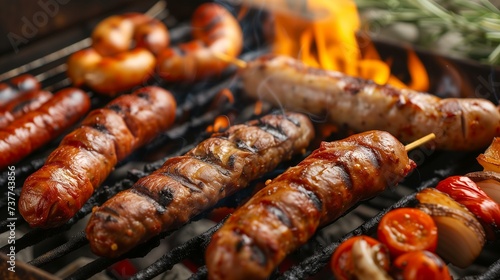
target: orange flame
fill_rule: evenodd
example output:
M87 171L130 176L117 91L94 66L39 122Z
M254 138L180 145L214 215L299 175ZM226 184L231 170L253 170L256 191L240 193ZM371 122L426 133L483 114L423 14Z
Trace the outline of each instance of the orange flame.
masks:
M223 130L228 128L230 124L229 118L226 116L220 115L222 116L217 116L214 121L213 125L209 125L206 130L209 133L219 132Z
M429 80L427 72L422 62L414 51L410 50L408 52L408 65L410 65L409 69L412 80L409 86L411 88L418 91L427 91L429 87Z
M234 104L234 96L230 89L226 88L224 88L219 92L219 96L222 97L222 96L226 98L227 98L228 102L232 104Z
M262 109L263 105L262 101L258 100L255 102L254 109L254 114L256 115L260 115L262 113Z
M210 108L212 110L218 110L227 104L234 104L235 100L235 98L233 94L230 89L226 88L224 88L218 92L213 99L211 103Z
M328 70L339 71L349 75L370 79L379 84L391 84L396 87L402 88L407 87L417 90L423 91L427 90L429 83L425 68L414 52L408 52L408 65L411 78L411 83L407 86L391 73L390 65L381 59L374 45L368 41L363 41L363 51L360 50L360 42L357 36L360 28L360 22L357 8L353 0L307 0L305 5L300 6L307 11L301 11L301 14L323 15L312 19L295 17L288 13L275 13L275 30L274 53L295 57L312 67L318 67Z
M322 137L321 138L321 139L325 139L326 138L332 134L338 132L339 130L339 128L335 125L328 123L323 123L317 126L319 126L318 132L319 131Z

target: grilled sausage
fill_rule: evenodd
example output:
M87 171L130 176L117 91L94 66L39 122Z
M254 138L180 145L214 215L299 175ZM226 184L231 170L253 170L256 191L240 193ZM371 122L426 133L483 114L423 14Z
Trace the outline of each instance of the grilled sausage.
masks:
M138 90L132 94L118 97L103 108L94 110L82 121L82 125L64 138L58 148L51 153L43 167L28 177L23 186L19 201L19 211L26 221L33 227L56 227L68 221L83 205L93 193L96 188L104 181L114 168L117 162L121 161L139 147L154 138L159 132L168 128L174 122L176 105L174 97L168 92L158 87L147 87Z
M127 52L134 42L136 47L147 49L155 54L164 49L168 46L170 40L168 31L165 25L160 21L144 14L136 13L127 13L127 14L111 16L100 22L95 28L91 36L92 40L92 47L99 53L104 56L112 56L122 52Z
M282 56L276 57L263 57L252 62L241 73L244 87L249 95L289 109L325 116L329 121L342 126L346 125L356 131L378 129L390 132L403 142L411 142L432 132L436 135L436 147L440 149L453 150L476 150L489 145L495 135L500 135L500 114L498 108L489 101L482 99L465 99L453 98L441 99L433 95L407 89L401 90L388 86L377 85L371 81L350 77L340 73L310 68L295 59Z
M243 43L243 37L241 28L237 20L226 9L219 5L214 3L206 3L197 8L192 17L192 35L194 40L177 46L163 50L158 57L158 74L164 79L170 81L191 81L213 76L218 75L229 65L228 62L224 62L215 55L217 53L225 54L231 57L237 57L241 51Z
M13 78L8 82L0 83L0 106L4 105L17 96L26 93L30 91L38 91L41 87L40 83L36 79L35 77L29 74L25 74Z
M50 100L46 102L39 108L26 114L15 120L6 127L0 130L0 169L17 162L54 138L79 120L90 108L90 100L87 94L79 89L68 88L60 91L53 96Z
M206 251L206 262L210 279L265 279L286 256L308 240L318 228L336 219L359 201L373 197L383 191L389 186L394 186L400 181L415 167L415 163L408 158L404 146L388 133L379 131L371 131L354 135L343 140L334 142L323 142L318 149L296 166L291 168L270 182L244 205L236 211L214 235Z
M143 14L131 13L122 15L112 16L104 20L97 25L92 34L92 48L79 51L69 57L67 74L75 86L85 85L100 93L112 96L121 91L127 90L145 83L154 74L156 62L155 54L167 47L170 41L168 30L162 22ZM128 51L133 44L133 49Z
M162 167L150 175L139 180L131 189L121 192L94 210L87 226L86 231L92 251L98 255L108 257L117 257L139 244L162 232L177 228L202 211L212 206L219 200L247 186L249 182L272 170L282 161L288 159L294 154L305 150L314 134L312 125L306 116L294 113L283 115L269 115L255 121L251 121L246 124L232 126L226 132L215 134L184 155L168 159Z
M111 96L115 96L118 92L127 90L145 83L153 75L156 62L155 56L147 50L142 48L137 48L127 52L123 52L116 55L107 57L100 54L93 48L89 48L77 52L70 56L68 63L68 67L67 74L72 81L73 85L78 86L86 85L99 93Z
M48 100L53 96L50 92L46 91L31 90L25 94L18 96L10 101L0 108L0 129L5 127L9 124L15 119L30 111L36 110Z

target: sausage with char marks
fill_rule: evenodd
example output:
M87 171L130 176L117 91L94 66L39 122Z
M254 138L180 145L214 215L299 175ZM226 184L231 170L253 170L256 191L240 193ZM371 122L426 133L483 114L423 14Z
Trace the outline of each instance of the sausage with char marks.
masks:
M15 120L6 127L0 130L0 168L4 168L9 165L17 162L59 135L61 133L83 117L90 107L90 99L86 93L78 89L72 88L68 88L59 91L39 108L26 114Z
M402 180L415 166L414 162L408 158L404 146L389 133L380 131L371 131L354 135L343 140L332 142L323 142L318 149L296 166L292 167L270 182L244 205L235 211L214 235L206 251L206 263L210 279L266 279L280 262L288 255L313 236L318 227L323 226L338 218L347 210L355 205L359 201L373 197Z
M397 89L388 85L382 86L370 81L348 76L339 72L326 71L309 67L295 59L283 56L266 56L249 63L241 73L246 92L253 97L262 99L284 108L319 115L340 126L346 126L358 132L375 129L387 131L404 143L411 142L434 132L436 136L435 144L438 149L455 150L476 150L489 145L494 137L500 135L500 113L497 107L488 100L476 98L451 98L441 99L436 96L407 89Z
M25 94L19 96L11 100L2 107L0 109L0 128L4 128L9 124L15 119L30 111L36 110L48 100L52 98L52 94L47 91L43 91L33 90Z
M0 106L2 106L18 96L31 91L38 91L41 87L41 86L37 79L33 76L29 74L24 74L19 76L18 76L11 79L7 82L0 83Z
M28 177L23 186L19 202L19 211L26 221L33 227L42 227L46 228L60 226L74 216L77 212L112 171L117 163L124 159L135 150L152 139L160 132L170 127L174 120L176 104L173 96L167 91L157 87L147 87L138 90L132 94L120 96L104 107L93 111L82 121L82 125L64 138L58 148L51 153L43 167Z
M93 252L100 256L117 257L143 242L162 232L174 229L186 223L197 214L214 205L221 199L247 186L249 182L272 170L281 162L306 149L314 134L312 125L306 116L294 113L283 115L267 115L258 120L251 121L246 124L232 126L225 132L215 134L184 155L168 159L161 168L150 175L142 178L130 189L119 193L100 206L94 209L86 229L86 234Z

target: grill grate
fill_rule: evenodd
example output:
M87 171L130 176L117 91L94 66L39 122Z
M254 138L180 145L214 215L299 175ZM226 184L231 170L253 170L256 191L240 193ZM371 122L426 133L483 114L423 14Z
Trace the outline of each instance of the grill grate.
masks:
M234 123L239 123L253 117L253 101L245 99L240 86L232 71L228 71L219 81L186 86L175 86L155 79L152 83L172 90L180 102L176 116L182 123L157 137L157 139L142 149L121 165L75 216L63 226L55 229L38 229L30 230L16 241L16 252L41 244L47 239L56 239L72 230L74 226L88 216L94 206L99 205L119 191L129 188L140 178L159 168L167 158L185 153L207 136L204 130L219 115L235 115ZM315 276L327 267L331 254L342 241L354 235L373 233L381 217L391 209L414 204L416 191L436 185L438 181L450 175L461 174L480 169L475 162L475 154L425 151L416 149L409 154L419 164L419 168L405 181L403 187L409 195L392 192L385 193L380 197L359 205L375 210L377 214L364 213L355 207L348 212L359 216L365 222L351 230L341 233L341 237L335 238L331 241L305 245L296 255L300 255L295 265L284 271L276 271L270 279L306 279ZM204 250L212 235L223 223L219 222L204 232L173 248L134 275L131 279L151 279L169 270L175 265L186 259L202 259ZM26 72L37 72L38 67L55 64L50 70L36 74L39 79L51 82L45 87L51 91L70 85L64 74L66 57L77 49L88 46L88 39L84 39L66 48L41 60L36 60L0 76L4 79ZM173 232L168 232L154 238L123 256L115 259L97 258L69 275L66 279L87 279L104 270L121 260L145 257ZM66 242L45 252L27 263L33 267L45 267L86 246L88 242L83 231L76 231ZM251 13L243 20L245 39L243 59L250 60L268 51L262 44L262 32L260 24L255 25L261 13ZM484 261L478 261L484 271L473 276L460 275L465 279L500 279L500 254L493 250ZM43 165L48 151L37 154L15 166L18 187L25 177ZM217 206L236 206L252 193L252 186L222 201ZM213 104L217 96L223 88L229 88L235 95L236 103ZM187 24L181 23L170 29L173 42L183 40L187 33ZM146 164L137 154L150 154L158 149L166 149L161 158ZM168 22L163 5L159 4L149 12ZM207 275L206 267L202 264L189 279L206 279ZM292 163L287 163L252 185L254 186L279 174ZM7 192L1 191L4 198L0 200L0 210L7 209ZM107 101L93 95L93 106L101 106ZM8 172L1 172L0 177L0 185L6 185ZM8 231L6 219L0 225L0 234ZM195 221L206 217L211 208L192 219ZM5 253L9 252L9 245L1 243L0 252ZM317 233L317 240L328 227L336 227L340 220ZM18 214L18 227L26 226ZM335 140L342 135L333 135L330 140ZM17 198L21 189L17 187L16 192ZM417 186L414 190L407 186ZM269 112L269 106L263 113ZM300 158L291 160L298 162Z

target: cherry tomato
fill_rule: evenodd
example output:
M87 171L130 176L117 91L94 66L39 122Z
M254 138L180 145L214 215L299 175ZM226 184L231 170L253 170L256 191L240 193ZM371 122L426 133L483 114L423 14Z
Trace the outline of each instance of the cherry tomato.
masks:
M483 226L488 240L496 240L495 233L500 225L500 206L494 201L483 191L476 185L476 183L466 176L452 176L439 182L435 188L447 194L459 203L463 205L472 213L476 216Z
M393 258L408 252L422 250L435 251L437 244L437 228L431 216L420 210L412 208L401 208L390 211L382 217L377 230L378 240L387 246Z
M351 253L352 248L354 243L360 240L365 240L372 248L376 246L380 251L376 254L377 262L384 270L388 271L390 262L388 252L383 244L371 237L362 235L363 236L358 236L352 237L348 239L339 245L333 254L331 259L330 266L336 278L336 279L343 280L354 279L354 274L353 272L354 266Z
M406 253L396 258L391 269L392 276L396 279L413 280L452 280L448 268L444 261L435 254L426 250L422 251L417 251Z

